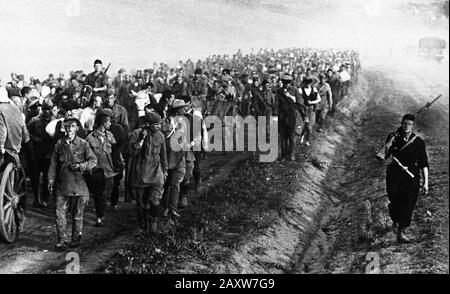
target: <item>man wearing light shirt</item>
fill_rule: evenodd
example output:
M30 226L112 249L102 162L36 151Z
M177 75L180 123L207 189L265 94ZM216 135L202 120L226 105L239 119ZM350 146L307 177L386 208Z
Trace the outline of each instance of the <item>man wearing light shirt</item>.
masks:
M313 80L312 78L305 78L303 85L299 90L299 91L303 98L303 102L306 107L306 113L303 119L304 121L304 127L301 136L301 144L305 143L305 145L310 146L310 142L311 129L315 123L315 112L317 104L321 102L321 98L317 88L312 86Z
M350 85L351 76L347 70L345 65L341 65L339 72L339 75L343 86L342 89L342 99L343 99L347 96L348 92L348 89Z

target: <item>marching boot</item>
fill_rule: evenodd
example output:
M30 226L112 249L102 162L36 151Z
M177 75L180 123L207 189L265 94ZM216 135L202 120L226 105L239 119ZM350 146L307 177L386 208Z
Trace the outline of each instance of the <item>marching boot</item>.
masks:
M197 194L200 193L200 192L202 188L202 180L203 179L199 178L195 185L195 191Z
M142 222L140 225L141 229L141 231L145 236L148 232L148 221L149 215L146 209L143 209L143 213Z
M157 232L157 218L155 217L149 217L149 233L152 234L156 234Z
M403 228L399 228L398 230L397 241L400 243L409 243L410 241L410 240L407 236L405 232L405 229Z
M160 205L152 205L152 206L149 212L150 213L149 224L149 233L152 234L156 234L158 230L157 222L160 211Z
M139 228L139 233L142 234L143 232L144 226L143 224L145 220L143 218L143 213L141 208L137 207L136 206L137 217Z

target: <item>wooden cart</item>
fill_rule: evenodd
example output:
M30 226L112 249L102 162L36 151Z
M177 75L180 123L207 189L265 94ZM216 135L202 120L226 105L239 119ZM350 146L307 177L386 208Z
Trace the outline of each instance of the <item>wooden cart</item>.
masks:
M24 208L26 188L26 180L25 173L22 167L13 163L8 163L4 169L0 173L0 235L3 240L9 243L13 243L18 237L23 227L25 219Z

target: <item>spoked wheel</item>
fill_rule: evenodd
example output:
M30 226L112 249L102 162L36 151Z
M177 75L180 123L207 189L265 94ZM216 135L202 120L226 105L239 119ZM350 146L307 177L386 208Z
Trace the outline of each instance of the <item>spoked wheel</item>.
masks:
M1 175L0 192L0 233L2 238L7 242L12 243L17 239L24 224L25 217L23 203L26 199L25 198L26 186L24 170L20 168L15 168L13 163L9 163Z

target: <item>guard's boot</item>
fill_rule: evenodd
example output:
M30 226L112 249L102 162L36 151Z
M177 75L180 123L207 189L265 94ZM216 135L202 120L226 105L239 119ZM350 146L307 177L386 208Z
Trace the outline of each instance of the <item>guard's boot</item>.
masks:
M399 228L397 237L397 241L400 243L409 243L410 241L410 240L407 236L405 232L405 229L403 228Z

